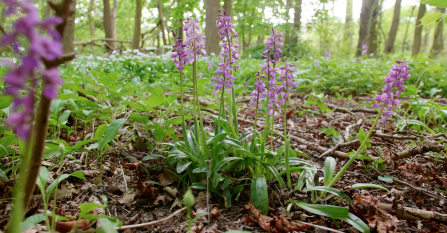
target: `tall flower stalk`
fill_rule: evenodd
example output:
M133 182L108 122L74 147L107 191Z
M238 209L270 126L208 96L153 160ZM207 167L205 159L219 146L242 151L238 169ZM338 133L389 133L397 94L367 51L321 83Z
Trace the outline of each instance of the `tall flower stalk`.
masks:
M186 37L184 43L186 45L185 49L186 57L186 62L193 65L193 83L194 105L194 127L195 135L197 139L201 138L202 150L203 154L207 156L206 149L205 150L206 142L206 135L204 131L203 123L198 96L197 73L197 55L206 55L205 46L205 37L202 33L202 30L198 19L192 19L188 18L185 22L183 29L186 33ZM197 120L197 115L199 116L199 120Z
M238 33L234 30L235 26L231 21L231 17L226 16L226 10L219 10L219 17L217 17L217 28L219 29L219 33L221 42L219 45L221 46L221 51L219 55L220 61L217 69L215 73L217 76L213 77L215 84L213 94L217 94L221 90L220 111L220 117L225 118L224 93L226 88L231 95L232 99L230 105L231 112L230 116L230 120L234 125L236 132L238 132L238 127L236 109L235 96L234 89L234 85L233 81L235 78L232 73L233 71L236 72L239 67L238 65L234 65L235 61L239 59L238 55Z
M275 85L276 83L276 77L278 69L276 67L276 63L280 61L279 53L282 52L283 43L281 39L283 34L272 28L272 33L266 43L266 48L263 53L267 53L269 55L264 57L267 61L267 66L261 66L261 69L265 72L267 79L267 100L268 110L266 114L266 124L265 128L271 130L271 144L270 148L273 149L273 131L274 117L275 105L277 105L278 90ZM266 142L268 136L266 132L264 135L264 141ZM270 58L271 54L273 54L273 59ZM272 119L269 117L272 116Z
M365 147L367 142L375 128L380 118L385 125L386 121L386 117L390 117L392 113L393 107L398 107L399 101L394 98L398 98L400 94L405 92L406 85L403 85L404 80L409 80L410 75L408 73L411 69L407 65L405 61L396 61L397 65L395 63L393 67L384 79L384 83L387 85L382 89L383 93L379 95L378 93L375 98L376 102L373 106L375 108L379 108L379 112L371 128L366 137L356 152L336 175L327 186L331 187L337 182L350 166ZM319 198L322 198L327 192L322 192ZM398 88L397 89L396 93L394 93L394 87Z
M285 148L284 152L285 158L285 164L286 168L287 180L288 187L291 187L290 166L289 160L290 160L289 156L290 140L287 133L287 110L288 96L293 92L293 88L296 87L297 83L292 81L293 77L293 72L295 72L294 66L286 63L285 65L280 67L281 74L277 80L282 81L282 87L279 87L281 92L281 99L279 100L279 104L284 106L284 130Z
M180 74L179 76L180 80L180 84L181 106L181 113L182 123L181 121L182 133L185 140L186 138L186 127L184 109L184 102L183 97L184 99L183 86L183 81L182 72L186 64L186 59L187 55L185 51L186 44L183 44L182 38L181 36L177 37L176 38L176 34L174 30L172 30L172 31L174 38L175 44L172 51L174 53L170 56L175 59L172 61L176 64L175 68L179 69Z

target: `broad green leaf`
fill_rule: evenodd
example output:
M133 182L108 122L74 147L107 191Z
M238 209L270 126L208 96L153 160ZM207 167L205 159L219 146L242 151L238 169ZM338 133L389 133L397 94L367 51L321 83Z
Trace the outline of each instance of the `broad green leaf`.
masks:
M106 218L99 218L100 226L97 230L97 233L118 233L118 231L114 229L119 225L119 222L113 222L110 220Z
M103 125L98 126L95 132L95 138L101 138L103 137L106 130L108 126L105 124L101 124Z
M117 119L109 125L105 131L104 136L104 138L98 143L98 147L100 151L104 148L105 144L111 142L118 132L118 131L124 123L125 123L126 119Z
M163 127L159 126L158 126L154 129L153 133L154 137L158 140L156 141L161 141L166 137L166 133L164 132Z
M370 233L370 230L367 224L365 223L359 218L353 214L352 213L348 213L348 216L345 220L353 226L358 230L363 233Z
M293 205L294 204L307 211L314 214L326 216L335 219L346 219L348 216L348 211L349 211L348 207L342 207L329 205L313 204L309 204L304 202L298 201L293 201Z
M423 25L427 25L433 23L437 21L442 18L443 13L433 13L428 15L427 15L422 18L421 20L421 24Z
M362 128L359 129L358 138L360 143L363 143L365 140L366 138L366 145L369 149L371 147L371 143L369 138L367 138L367 134L364 132Z
M203 183L193 183L191 186L191 188L196 189L202 189L206 190L207 188L207 184ZM221 197L223 197L221 193L215 188L210 185L208 186L209 190L218 195Z
M24 232L31 227L35 226L46 219L46 215L42 213L43 214L39 214L33 215L29 217L24 221L20 224L20 232Z
M38 179L37 177L36 183L43 194L45 191L45 187L47 182L49 178L49 174L48 170L45 166L41 166L39 172Z
M253 204L255 208L259 209L262 213L263 215L267 215L268 211L269 204L268 197L268 185L267 187L265 176L258 176L253 178L251 189L251 195Z
M113 84L120 78L118 74L116 73L112 73L108 74L104 79L103 77L102 83L106 86L112 85Z
M443 0L424 0L426 1L421 1L421 3L425 4L429 4L429 5L443 8L447 8L447 1Z
M72 176L80 179L85 180L85 176L83 172L81 171L77 171L73 172L70 176Z
M1 138L0 141L0 145L4 146L5 147L9 146L14 143L18 141L18 137L15 135L9 135L9 136Z
M365 188L375 188L384 190L389 192L389 190L379 185L368 183L359 183L352 185L350 189Z
M58 121L58 125L59 124L65 125L66 124L71 113L71 111L69 110L65 110L60 116Z
M189 162L184 160L180 160L182 161L177 162L177 165L176 170L178 174L179 172L179 174L186 170L192 162L190 160Z
M62 181L66 179L71 175L68 174L63 174L56 179L47 187L46 192L46 197L49 198L50 198L50 196L54 188Z
M149 180L145 182L147 183L156 184L161 186L164 187L166 187L158 182L150 180Z
M336 163L335 159L332 157L327 157L325 161L324 168L325 166L324 177L324 186L326 186L331 182L333 178L335 173Z
M331 108L330 110L321 100L317 102L318 107L319 107L322 112L331 112Z
M129 119L130 121L134 121L144 123L146 124L150 122L149 121L148 116L141 115L139 114L131 113Z
M10 105L13 101L13 100L12 96L0 96L0 109L3 109L9 107Z

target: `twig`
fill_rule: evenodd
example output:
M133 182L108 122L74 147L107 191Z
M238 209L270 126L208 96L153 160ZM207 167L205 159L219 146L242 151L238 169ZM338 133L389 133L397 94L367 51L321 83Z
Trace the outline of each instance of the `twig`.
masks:
M353 128L355 128L359 126L363 123L364 120L363 119L359 119L355 124L350 125L347 127L346 128L344 132L344 136L343 134L345 140L348 140L350 136L350 130Z
M186 207L183 208L176 211L172 214L166 217L155 221L144 223L132 225L128 225L119 227L115 227L116 230L120 230L133 229L143 227L160 223L168 220L172 218L178 214L186 210Z
M411 188L415 190L425 194L430 197L436 199L441 199L439 198L447 199L447 198L433 194L425 190L414 186L410 184L397 179L394 179L392 176L393 181L401 185L403 185ZM382 172L378 171L377 169L370 165L366 166L371 169L376 173L382 176L383 176Z
M93 76L91 73L92 72L87 71L87 74L88 72L93 80L94 80L95 84L99 86L100 85L97 81ZM106 98L105 100L106 104L110 107L112 107L112 106L108 99ZM108 95L108 93L106 88L103 84L104 88L104 89L106 96L107 97Z
M317 225L310 223L299 221L294 221L300 224L308 225L313 227L322 229L328 231L339 233L345 233L341 231L340 231L330 228L318 225Z

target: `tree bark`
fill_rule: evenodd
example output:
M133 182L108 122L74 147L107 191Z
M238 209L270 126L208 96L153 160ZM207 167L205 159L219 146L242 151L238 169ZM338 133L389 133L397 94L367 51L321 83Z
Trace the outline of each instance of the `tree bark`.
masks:
M89 24L91 35L93 38L95 35L95 30L92 13L94 9L95 0L90 0L90 2L88 10L88 14Z
M301 27L301 23L302 5L302 0L295 0L294 11L294 25L293 23L294 28L299 35L299 32Z
M113 0L113 6L111 10L111 21L112 33L112 37L113 39L117 39L117 35L116 18L117 4L117 0ZM115 41L114 48L117 48L116 43Z
M161 0L157 0L157 7L159 15L160 25L160 29L162 34L163 44L163 45L167 45L167 42L165 32L165 23L164 23L162 7Z
M366 42L368 46L368 53L375 53L377 49L377 42L376 44L377 36L377 32L376 27L378 11L378 0L362 0L362 5L360 17L360 22L359 39L357 49L356 56L360 56L362 53L362 44Z
M224 10L226 11L226 15L232 17L232 0L224 0Z
M347 54L349 55L351 51L351 46L353 34L353 0L347 0L346 11L344 33L344 37L345 45L347 49Z
M218 54L220 50L219 49L219 37L218 30L216 24L216 19L218 16L218 10L220 6L220 1L218 0L206 0L206 9L205 30L205 36L206 40L205 47L208 57L211 53Z
M431 54L431 56L436 57L437 57L444 48L443 41L443 27L444 25L443 20L440 20L437 24L437 26L435 31L433 44ZM444 13L445 12L445 8L441 8L437 7L437 9L440 13Z
M73 41L74 43L75 28L76 8L76 0L71 1L69 17L67 23L66 28L64 32L63 39L63 50L64 54L72 53L75 51Z
M412 56L415 56L419 54L421 50L422 40L422 36L423 26L419 24L421 24L420 20L424 17L426 10L426 4L424 4L420 3L420 4L417 17L416 26L413 41Z
M416 7L417 6L412 6L412 9L409 17L408 18L406 26L405 33L402 45L402 50L401 54L403 55L405 50L409 50L409 47L406 40L407 40L407 38L409 30L411 20L413 16L414 11Z
M401 7L402 0L396 0L394 11L394 14L392 24L387 41L386 41L384 53L391 53L394 49L394 45L396 37L399 24L400 15Z
M108 0L103 0L103 21L105 34L105 38L112 39L113 39L112 25L111 14L110 1ZM115 47L116 43L112 41L106 41L107 47L107 49L109 52L115 49Z
M134 27L134 31L132 45L132 49L139 49L140 47L141 30L141 26L142 8L142 0L136 0L136 9L134 23L135 21Z

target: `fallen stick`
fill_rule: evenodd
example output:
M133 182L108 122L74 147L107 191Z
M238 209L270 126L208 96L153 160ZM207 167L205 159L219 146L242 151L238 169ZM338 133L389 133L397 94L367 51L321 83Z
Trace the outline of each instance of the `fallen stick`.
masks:
M183 208L176 211L172 214L164 218L154 221L145 223L130 225L123 226L119 227L115 227L115 230L120 230L133 229L147 226L152 225L153 225L166 221L172 218L183 211L186 210L186 207Z
M433 194L425 190L414 186L406 182L396 179L395 179L392 177L391 177L393 181L401 185L403 185L411 188L415 190L425 194L430 197L435 199L439 199L442 198L447 199L447 198ZM376 173L380 175L380 176L384 176L383 173L378 170L372 166L370 165L366 166Z
M398 153L393 159L396 160L412 157L416 155L421 154L428 152L439 152L445 148L441 145L433 141L429 140L424 140L422 144L422 145L409 149L406 150Z
M440 223L446 224L447 222L447 215L438 212L432 211L423 210L414 208L407 207L401 206L403 205L398 205L398 210L396 214L397 219L414 221L421 220L431 220ZM392 213L393 211L392 204L382 203L377 203L377 206L382 209L388 212L388 213Z

